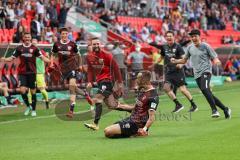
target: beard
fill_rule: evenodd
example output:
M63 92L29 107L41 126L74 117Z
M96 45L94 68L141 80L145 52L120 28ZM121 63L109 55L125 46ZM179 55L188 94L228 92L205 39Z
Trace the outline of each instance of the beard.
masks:
M96 53L99 53L100 51L100 47L93 47L93 51Z

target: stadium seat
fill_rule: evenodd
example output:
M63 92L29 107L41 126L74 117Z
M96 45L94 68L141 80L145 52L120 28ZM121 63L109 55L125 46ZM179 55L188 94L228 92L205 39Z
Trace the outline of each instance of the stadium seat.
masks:
M13 88L17 88L18 84L17 71L16 63L15 65L13 62L10 68L10 74L9 78L10 76L11 86Z
M6 82L9 88L11 87L11 84L10 79L8 73L9 69L8 64L5 63L3 67L1 73L2 71L2 75L1 80L2 82Z

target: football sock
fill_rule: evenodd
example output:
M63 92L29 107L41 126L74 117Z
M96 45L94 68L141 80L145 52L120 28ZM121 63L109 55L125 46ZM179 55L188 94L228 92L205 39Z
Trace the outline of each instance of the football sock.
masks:
M101 117L102 111L102 103L96 103L95 111L95 115L94 122L95 124L99 124L98 123Z

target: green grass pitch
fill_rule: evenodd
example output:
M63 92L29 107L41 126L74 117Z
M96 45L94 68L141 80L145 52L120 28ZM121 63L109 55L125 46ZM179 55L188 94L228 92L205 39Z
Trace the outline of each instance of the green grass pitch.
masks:
M124 112L113 111L106 114L101 119L99 131L93 131L89 130L83 126L84 121L64 121L54 116L54 109L44 110L45 105L38 104L38 117L34 118L23 116L22 111L25 109L22 107L0 110L0 160L114 160L128 160L137 159L156 160L160 159L175 160L194 160L192 159L207 160L215 159L218 160L238 160L240 156L239 147L240 149L240 82L234 82L212 88L214 93L218 97L228 106L232 109L232 120L225 120L223 112L219 110L222 117L213 120L210 116L210 108L202 94L196 89L190 89L200 110L190 115L187 111L190 106L188 101L178 92L178 97L185 107L179 114L172 116L171 111L175 105L164 95L160 97L160 104L158 107L156 121L150 129L150 136L143 138L113 139L108 139L104 137L103 130L105 127L126 116ZM86 102L81 102L77 108L84 111L86 108Z

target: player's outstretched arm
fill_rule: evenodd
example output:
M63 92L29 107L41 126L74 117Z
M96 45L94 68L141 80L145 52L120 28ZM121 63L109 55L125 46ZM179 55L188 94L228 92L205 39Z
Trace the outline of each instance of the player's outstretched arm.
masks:
M117 108L120 108L124 110L129 110L129 111L134 109L135 107L135 105L123 104L122 105L119 101Z
M176 64L185 64L187 62L187 58L185 57L181 58L183 59L178 59L172 58L170 59L171 63Z
M219 57L218 59L217 57L213 59L213 63L217 65L221 65L221 60L220 62Z
M2 57L0 60L2 62L10 62L14 60L14 58L12 57L7 57L9 58Z
M149 117L147 122L145 126L147 130L148 129L149 129L151 125L152 125L155 120L155 110L150 109L148 112L149 112Z
M46 63L50 63L52 61L50 59L45 56L41 56L41 59Z
M146 124L143 128L139 128L138 131L138 136L147 136L148 134L148 130L151 126L155 120L155 110L150 109L148 112L149 112L149 116L148 120Z

